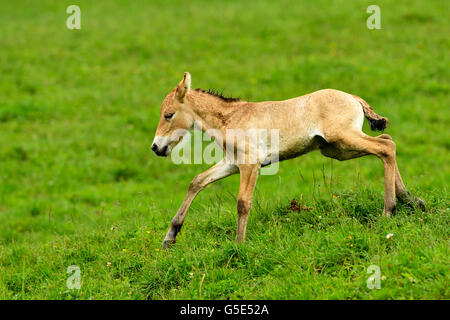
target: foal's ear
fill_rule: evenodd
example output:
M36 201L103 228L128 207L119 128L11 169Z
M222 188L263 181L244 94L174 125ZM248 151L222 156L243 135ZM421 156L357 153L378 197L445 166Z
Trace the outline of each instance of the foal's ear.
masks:
M190 89L191 85L191 77L189 73L185 71L184 76L184 77L178 85L176 91L176 95L175 93L176 98L179 102L183 102L184 98L186 94Z

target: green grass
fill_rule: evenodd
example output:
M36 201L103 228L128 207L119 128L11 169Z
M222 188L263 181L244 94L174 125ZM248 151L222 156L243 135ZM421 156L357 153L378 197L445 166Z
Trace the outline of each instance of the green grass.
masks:
M380 1L382 30L366 29L366 9L371 1L199 1L19 1L0 3L0 299L229 299L449 299L449 201L446 187L450 177L449 162L449 28L447 1ZM157 158L150 149L163 98L179 81L186 70L192 74L193 87L224 89L225 93L253 101L286 99L331 86L363 97L380 114L390 118L389 132L397 143L397 161L408 189L428 202L429 212L423 213L401 206L391 219L383 218L383 171L381 162L373 156L339 163L314 153L280 164L279 175L259 177L245 244L235 245L236 214L235 203L239 179L237 175L210 186L196 198L176 245L168 251L159 250L170 221L183 199L190 180L208 165L174 165L169 159ZM67 5L79 3L82 13L82 30L68 30L65 26ZM80 266L83 288L70 291L66 286L68 265ZM369 290L366 285L368 266L379 265L382 275L381 290ZM297 212L287 209L292 198L313 209Z

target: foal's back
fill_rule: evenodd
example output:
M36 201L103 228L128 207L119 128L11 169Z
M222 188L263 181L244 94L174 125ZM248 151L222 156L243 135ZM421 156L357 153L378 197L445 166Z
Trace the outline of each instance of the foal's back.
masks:
M326 140L333 138L337 133L347 130L352 130L360 132L363 124L364 116L363 110L359 102L350 94L335 89L323 89L303 96L281 101L248 102L243 105L240 112L236 113L233 117L235 121L230 121L228 128L279 130L279 143L280 159L293 157L303 154L319 147L318 138Z

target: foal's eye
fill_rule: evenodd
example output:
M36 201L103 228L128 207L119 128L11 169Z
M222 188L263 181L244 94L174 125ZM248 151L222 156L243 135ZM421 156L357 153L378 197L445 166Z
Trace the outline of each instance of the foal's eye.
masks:
M172 113L168 114L164 115L164 116L166 120L170 120L174 115L174 113Z

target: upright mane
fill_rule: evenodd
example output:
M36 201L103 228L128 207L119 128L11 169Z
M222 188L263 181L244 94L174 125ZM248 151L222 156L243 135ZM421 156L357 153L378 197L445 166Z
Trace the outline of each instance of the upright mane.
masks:
M194 91L205 93L216 97L226 102L235 102L240 101L240 98L238 97L231 97L233 96L227 97L223 95L223 91L220 91L216 89L212 89L204 90L200 88L198 88Z

